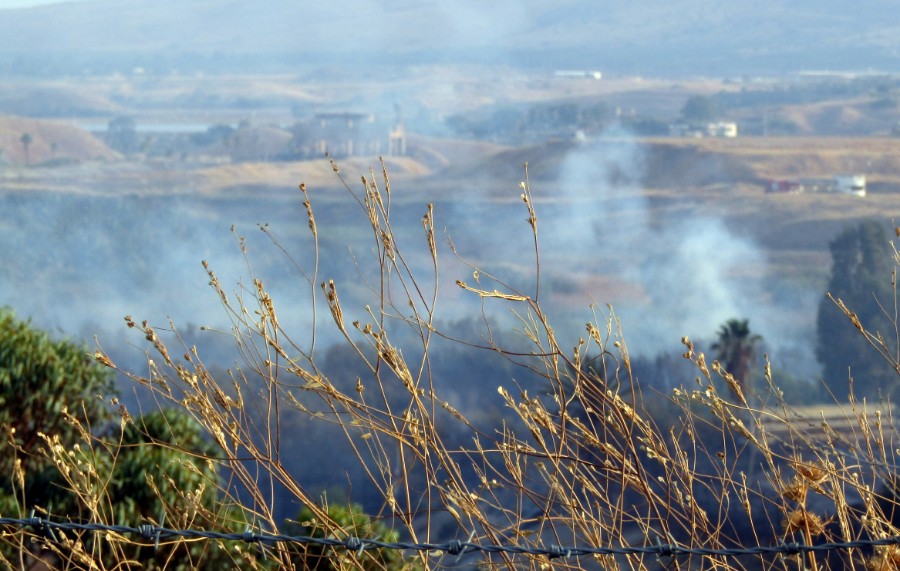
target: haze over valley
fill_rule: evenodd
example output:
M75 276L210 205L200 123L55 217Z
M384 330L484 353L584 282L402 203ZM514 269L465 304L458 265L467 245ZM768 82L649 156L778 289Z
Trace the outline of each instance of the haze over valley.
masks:
M555 9L539 1L485 6L351 2L339 10L277 2L263 10L240 3L111 1L100 0L0 11L0 177L4 271L0 300L47 327L73 334L117 338L121 316L133 313L158 324L224 325L199 261L208 259L236 289L248 270L230 228L250 245L254 269L281 299L296 300L302 278L258 226L266 224L286 250L309 263L311 245L298 184L307 183L322 231L320 276L360 288L359 254L371 248L355 203L324 156L330 152L351 190L383 157L392 181L394 221L425 271L420 219L431 202L441 234L465 257L526 292L534 286L535 263L519 185L527 173L538 212L544 301L556 308L559 330L576 341L593 305L613 304L635 353L673 351L683 335L708 340L725 319L742 315L808 379L816 375L813 347L815 313L830 270L829 241L847 224L875 216L887 224L897 215L900 172L896 127L900 114L890 29L865 9L831 5L830 17L796 29L804 10L736 3L712 8L696 1L675 12L661 4L650 10L612 4L599 11L586 1ZM864 198L838 193L768 194L773 180L830 179L845 172L865 174L869 193ZM454 285L471 273L443 242L441 288L446 320L468 315L477 305ZM303 329L311 318L299 302L282 308ZM736 126L736 139L705 132L714 123Z
M253 509L265 504L273 531L311 501L273 480L295 478L311 496L353 500L409 536L472 539L470 528L452 515L461 503L492 504L478 535L495 523L507 540L559 543L616 528L620 544L660 543L648 530L672 514L682 528L662 541L724 536L721 546L743 545L751 527L760 545L784 544L783 523L802 494L775 481L801 464L783 439L763 447L769 463L744 446L765 427L748 419L781 420L776 404L846 403L849 384L820 340L836 330L820 310L835 276L857 282L882 324L896 313L885 291L893 291L892 258L874 262L868 250L890 249L900 217L900 35L880 3L796 5L773 2L611 2L354 0L338 3L183 0L75 0L0 12L0 303L51 334L90 342L93 362L119 365L118 389L135 418L170 397L179 413L214 410L250 427L222 473L240 479L245 448L259 440L265 452L246 465L285 471L223 484L239 500L256 485ZM581 492L556 494L547 464L566 461L600 480L596 521L617 520L579 531ZM890 368L863 370L859 386L889 401L896 386ZM687 502L647 524L636 513L665 495ZM166 365L178 390L206 392L208 410L163 386ZM841 472L828 485L847 490L858 458L843 454ZM801 490L811 514L826 480L809 476ZM742 334L739 358L727 360L719 349L732 331ZM515 430L541 440L542 450L514 443ZM647 485L639 491L627 475L643 463ZM655 430L673 455L654 457ZM706 537L695 526L702 509L711 514ZM374 456L363 471L356 456L369 445ZM415 460L387 469L397 450ZM532 482L513 482L519 459ZM427 425L431 440L419 450L418 429ZM865 536L849 525L831 537ZM728 379L717 359L744 376ZM392 505L404 485L408 506ZM692 466L678 464L692 446Z

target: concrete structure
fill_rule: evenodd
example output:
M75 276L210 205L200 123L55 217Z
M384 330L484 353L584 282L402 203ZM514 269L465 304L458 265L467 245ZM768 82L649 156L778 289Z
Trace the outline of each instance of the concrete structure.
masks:
M707 136L711 137L734 138L738 136L738 127L736 123L732 122L717 122L715 123L709 123L705 125L693 123L674 123L669 125L669 132L671 136L681 137L702 138Z
M836 176L830 179L820 178L783 179L770 181L766 188L766 192L777 193L833 193L848 194L862 197L866 196L866 176L861 174L847 174Z
M382 122L377 121L373 114L352 112L320 112L308 121L295 126L295 134L294 153L296 157L303 158L320 157L327 152L336 159L351 156L376 156L383 153L387 144L396 144L386 136L390 134L389 127ZM402 133L402 143L393 147L405 153L405 133Z
M398 122L389 134L388 155L391 156L405 156L407 153L407 138L404 123Z
M707 129L708 136L730 138L735 138L738 134L737 124L733 122L719 122L708 124Z

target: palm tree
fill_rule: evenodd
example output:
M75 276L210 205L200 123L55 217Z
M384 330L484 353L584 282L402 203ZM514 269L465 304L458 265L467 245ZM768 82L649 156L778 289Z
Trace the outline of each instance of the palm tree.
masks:
M26 165L30 165L29 151L29 147L32 142L32 136L27 132L22 134L20 141L22 143L23 147Z
M724 368L728 372L740 383L746 388L749 384L753 362L756 356L756 346L762 340L762 336L750 334L749 320L730 319L720 327L717 342L713 344L712 348L715 352L715 357Z

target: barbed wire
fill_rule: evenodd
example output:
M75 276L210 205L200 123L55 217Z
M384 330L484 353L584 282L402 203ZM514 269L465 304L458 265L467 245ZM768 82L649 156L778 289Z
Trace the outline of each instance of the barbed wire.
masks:
M654 545L611 547L583 547L551 545L547 548L473 543L471 535L468 541L455 540L445 543L389 542L371 538L348 537L344 539L264 533L256 533L249 529L240 533L235 533L188 529L174 529L148 524L135 527L120 525L55 521L39 517L17 519L0 517L0 526L21 528L30 527L37 533L55 540L54 530L67 531L109 532L125 535L136 535L158 547L160 541L174 538L237 541L264 546L279 543L326 546L356 552L360 556L365 550L384 549L416 551L459 556L477 552L499 554L545 556L550 559L602 555L655 555L660 558L675 558L682 556L734 557L750 555L795 555L813 552L870 548L880 546L900 545L900 536L877 539L862 539L853 541L812 544L782 542L771 546L755 546L717 549L713 548L683 546L676 543L658 543Z

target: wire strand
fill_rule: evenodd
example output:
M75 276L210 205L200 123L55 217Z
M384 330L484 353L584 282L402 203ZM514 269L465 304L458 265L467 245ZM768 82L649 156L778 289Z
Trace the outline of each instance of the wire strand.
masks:
M73 531L108 532L138 536L157 545L162 540L174 538L242 541L246 543L272 544L276 543L318 545L346 549L360 554L366 550L383 549L438 552L450 555L477 552L545 556L550 559L602 555L656 555L660 557L673 557L694 555L716 557L733 557L749 555L784 554L794 555L811 552L857 549L880 546L900 545L900 536L878 539L816 544L810 545L799 543L781 543L771 546L754 546L718 549L657 543L649 546L598 547L572 547L553 545L548 548L535 548L511 545L483 544L455 540L445 543L386 542L381 540L352 537L344 539L260 533L249 531L234 533L189 529L173 529L145 524L135 527L94 523L58 522L44 518L33 517L25 519L0 518L0 526L21 528L30 527L40 533L50 534L54 530Z

